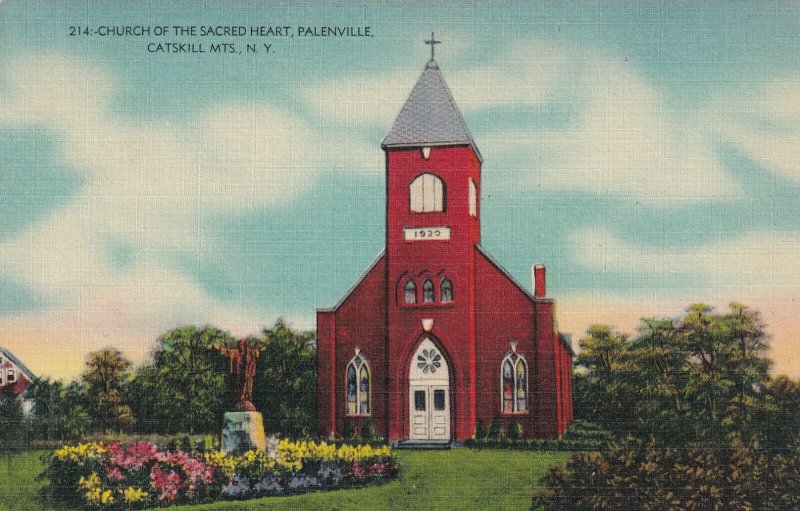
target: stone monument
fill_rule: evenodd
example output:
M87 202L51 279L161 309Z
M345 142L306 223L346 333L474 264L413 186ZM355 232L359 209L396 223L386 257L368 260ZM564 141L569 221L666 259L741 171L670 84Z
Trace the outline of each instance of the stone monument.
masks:
M251 401L253 394L253 382L256 372L256 360L264 349L249 346L245 340L240 340L236 347L214 346L217 350L228 358L230 375L233 375L234 404L233 411L224 413L224 423L222 437L222 449L224 453L243 452L252 449L264 450L267 444L264 431L262 414L257 411Z

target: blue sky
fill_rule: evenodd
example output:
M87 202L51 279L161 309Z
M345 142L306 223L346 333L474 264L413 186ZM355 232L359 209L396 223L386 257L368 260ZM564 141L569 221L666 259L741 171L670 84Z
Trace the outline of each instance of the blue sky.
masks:
M688 304L702 300L723 309L733 299L762 310L771 334L777 371L800 375L797 310L800 287L800 50L800 9L792 2L547 2L488 5L465 2L409 3L312 2L301 4L150 2L28 2L6 0L0 4L0 340L38 372L61 376L77 375L87 351L111 344L142 361L159 334L182 323L212 323L245 336L283 317L299 327L313 327L315 308L333 306L382 249L385 225L382 139L422 69L430 51L422 41L437 31L437 60L484 157L482 199L483 246L527 286L532 263L548 266L548 291L557 301L560 327L578 337L590 323L604 322L631 333L642 315L678 315ZM110 25L230 25L371 27L372 38L129 37L69 36L69 26L96 27ZM274 54L149 54L148 42L224 43L272 43Z

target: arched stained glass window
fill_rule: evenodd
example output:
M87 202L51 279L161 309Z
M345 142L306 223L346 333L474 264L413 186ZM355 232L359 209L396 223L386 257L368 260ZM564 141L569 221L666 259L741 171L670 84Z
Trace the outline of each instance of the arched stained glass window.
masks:
M434 286L432 281L429 279L423 283L423 303L430 303L434 302Z
M503 413L524 413L528 411L528 377L527 364L525 358L513 351L503 359L501 366L501 405Z
M440 288L440 301L443 303L448 303L453 301L453 288L452 283L449 279L445 278L441 281Z
M429 173L419 175L410 185L410 210L413 212L439 212L444 211L445 205L445 192L444 185L441 179L433 174Z
M417 302L416 293L416 286L413 280L409 279L405 284L404 289L404 303L409 304L413 304Z
M370 411L370 371L368 362L361 354L357 354L350 362L347 367L347 413L350 415L369 415Z

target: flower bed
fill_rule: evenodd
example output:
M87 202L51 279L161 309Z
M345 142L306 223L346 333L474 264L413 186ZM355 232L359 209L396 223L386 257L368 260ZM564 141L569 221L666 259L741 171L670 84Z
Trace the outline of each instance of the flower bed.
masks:
M138 442L126 446L118 443L85 443L60 448L51 455L45 474L49 481L49 492L54 499L91 509L137 509L181 503L206 502L224 499L241 499L274 494L293 493L346 486L357 486L390 478L396 474L397 468L394 455L388 446L352 445L339 446L313 442L292 442L284 440L273 442L266 451L254 451L227 455L216 451L197 456L181 451L161 451L154 443Z

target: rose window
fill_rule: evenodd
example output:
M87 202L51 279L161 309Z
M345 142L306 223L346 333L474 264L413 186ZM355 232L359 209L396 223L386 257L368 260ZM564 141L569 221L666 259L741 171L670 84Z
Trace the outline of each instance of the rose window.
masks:
M425 373L435 373L437 369L441 367L442 357L435 349L425 349L417 357L417 366Z

